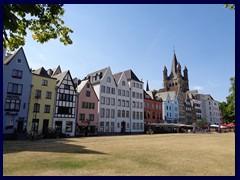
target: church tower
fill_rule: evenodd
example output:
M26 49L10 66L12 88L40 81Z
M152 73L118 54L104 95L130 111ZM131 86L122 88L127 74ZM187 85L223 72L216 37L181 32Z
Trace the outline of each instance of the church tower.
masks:
M179 89L184 92L188 91L189 90L188 77L188 71L186 67L184 69L183 74L182 76L181 70L181 66L177 59L175 52L174 52L172 61L171 72L169 76L167 76L167 70L166 66L164 66L163 75L163 79L164 91L176 91Z

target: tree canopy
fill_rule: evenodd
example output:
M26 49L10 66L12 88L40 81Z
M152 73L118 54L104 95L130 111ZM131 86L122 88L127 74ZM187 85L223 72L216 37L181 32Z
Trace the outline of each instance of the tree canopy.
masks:
M3 45L5 49L12 51L25 44L25 37L27 34L27 29L31 30L33 39L40 43L44 43L50 40L50 39L54 39L59 38L60 42L61 42L65 45L72 44L72 41L69 35L73 30L65 26L64 27L64 22L61 18L64 14L63 4L4 4L3 7Z
M230 8L230 10L235 10L235 4L224 4L225 9L226 8Z
M223 122L226 123L234 123L235 121L235 77L231 77L230 80L231 83L231 87L229 89L230 95L226 97L227 102L223 102L219 104L220 109L222 110L222 114Z

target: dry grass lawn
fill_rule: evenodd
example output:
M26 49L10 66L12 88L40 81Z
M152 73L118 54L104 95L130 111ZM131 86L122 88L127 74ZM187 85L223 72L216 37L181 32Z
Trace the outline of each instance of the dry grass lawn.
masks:
M166 134L144 135L112 136L97 137L77 138L57 139L34 141L5 141L3 144L3 176L11 175L32 176L50 175L65 176L96 176L126 176L185 176L235 176L235 133L224 133L220 134L214 133L212 134Z

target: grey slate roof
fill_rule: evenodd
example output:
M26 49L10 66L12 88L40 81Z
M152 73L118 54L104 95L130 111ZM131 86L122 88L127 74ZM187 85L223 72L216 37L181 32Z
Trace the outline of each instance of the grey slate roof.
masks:
M65 72L60 73L56 75L52 76L53 77L57 79L57 83L56 86L60 86L62 81L66 75L69 71L65 71Z
M126 75L128 81L129 80L134 80L139 82L143 82L138 79L138 78L131 69L130 70L124 71Z
M113 75L113 76L115 80L115 81L117 85L119 81L121 76L123 73L124 72L120 72L118 73Z
M51 78L50 74L49 76L46 70L42 67L38 69L33 71L32 73L38 75L45 77Z
M109 68L111 67L107 67L102 69L89 74L84 78L86 79L90 78L89 79L91 83L92 84L96 84L100 83L101 78L104 76L105 73L108 68ZM92 82L92 77L96 76L97 74L100 75L101 73L101 77L99 80L93 81Z

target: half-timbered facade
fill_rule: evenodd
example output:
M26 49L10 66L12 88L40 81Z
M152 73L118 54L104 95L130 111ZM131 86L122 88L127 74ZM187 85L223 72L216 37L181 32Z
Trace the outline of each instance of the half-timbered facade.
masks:
M56 93L55 112L53 122L53 127L54 127L62 133L63 133L70 136L75 136L76 120L76 113L77 99L77 95L73 81L69 70L64 72L59 72L53 76L51 76L57 79L56 89Z

